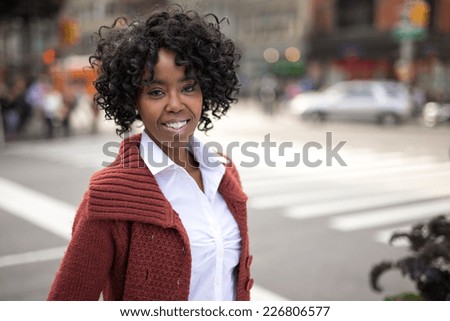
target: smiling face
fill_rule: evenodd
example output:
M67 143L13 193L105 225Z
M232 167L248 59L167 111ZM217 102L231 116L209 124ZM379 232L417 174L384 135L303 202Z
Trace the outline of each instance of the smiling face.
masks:
M169 148L177 148L186 146L190 136L194 133L201 116L203 98L200 86L193 77L185 74L185 67L175 65L175 53L174 53L163 48L158 51L158 60L154 68L154 77L150 82L145 84L138 95L137 108L145 127L145 131L153 140L159 146L165 151Z

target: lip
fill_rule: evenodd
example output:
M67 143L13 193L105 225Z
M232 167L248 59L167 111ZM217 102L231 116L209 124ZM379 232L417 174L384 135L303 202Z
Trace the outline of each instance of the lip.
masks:
M191 120L189 119L170 119L172 120L168 120L160 123L164 124L162 125L166 125L168 123L174 123L181 122L185 121L188 122Z

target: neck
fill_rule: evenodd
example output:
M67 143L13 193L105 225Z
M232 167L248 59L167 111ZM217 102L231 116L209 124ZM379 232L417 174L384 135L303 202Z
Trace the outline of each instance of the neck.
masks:
M174 143L170 146L163 144L157 143L161 149L174 163L183 168L187 170L188 172L194 168L198 168L199 166L198 162L197 162L192 154L189 150L188 143L182 144L183 145L177 144L176 147Z
M178 142L173 142L168 145L163 144L150 135L147 131L147 135L153 139L153 140L161 149L174 163L187 170L188 172L193 169L199 167L199 163L195 159L189 150L189 146L187 142L182 143Z
M162 146L162 149L165 154L176 164L185 169L188 170L193 167L198 167L198 163L195 160L193 156L189 151L188 147L187 146L179 147L174 147Z

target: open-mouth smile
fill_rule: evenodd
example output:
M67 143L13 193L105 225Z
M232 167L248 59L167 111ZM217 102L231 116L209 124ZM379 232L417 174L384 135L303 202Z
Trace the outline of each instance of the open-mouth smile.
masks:
M177 131L185 127L189 120L181 120L183 121L180 121L168 122L162 124L169 129Z

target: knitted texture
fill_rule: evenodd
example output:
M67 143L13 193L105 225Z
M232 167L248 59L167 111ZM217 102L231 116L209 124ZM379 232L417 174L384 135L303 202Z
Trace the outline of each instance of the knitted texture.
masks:
M179 217L161 191L155 179L142 160L139 153L140 135L136 135L122 141L117 159L108 167L103 169L92 176L89 188L80 204L74 221L72 237L48 296L48 300L98 300L102 291L104 300L188 300L191 270L191 255L188 236ZM237 289L237 300L249 300L253 281L250 277L250 265L246 203L247 196L243 193L236 168L230 161L218 189L238 224L242 240L242 249L238 268Z

